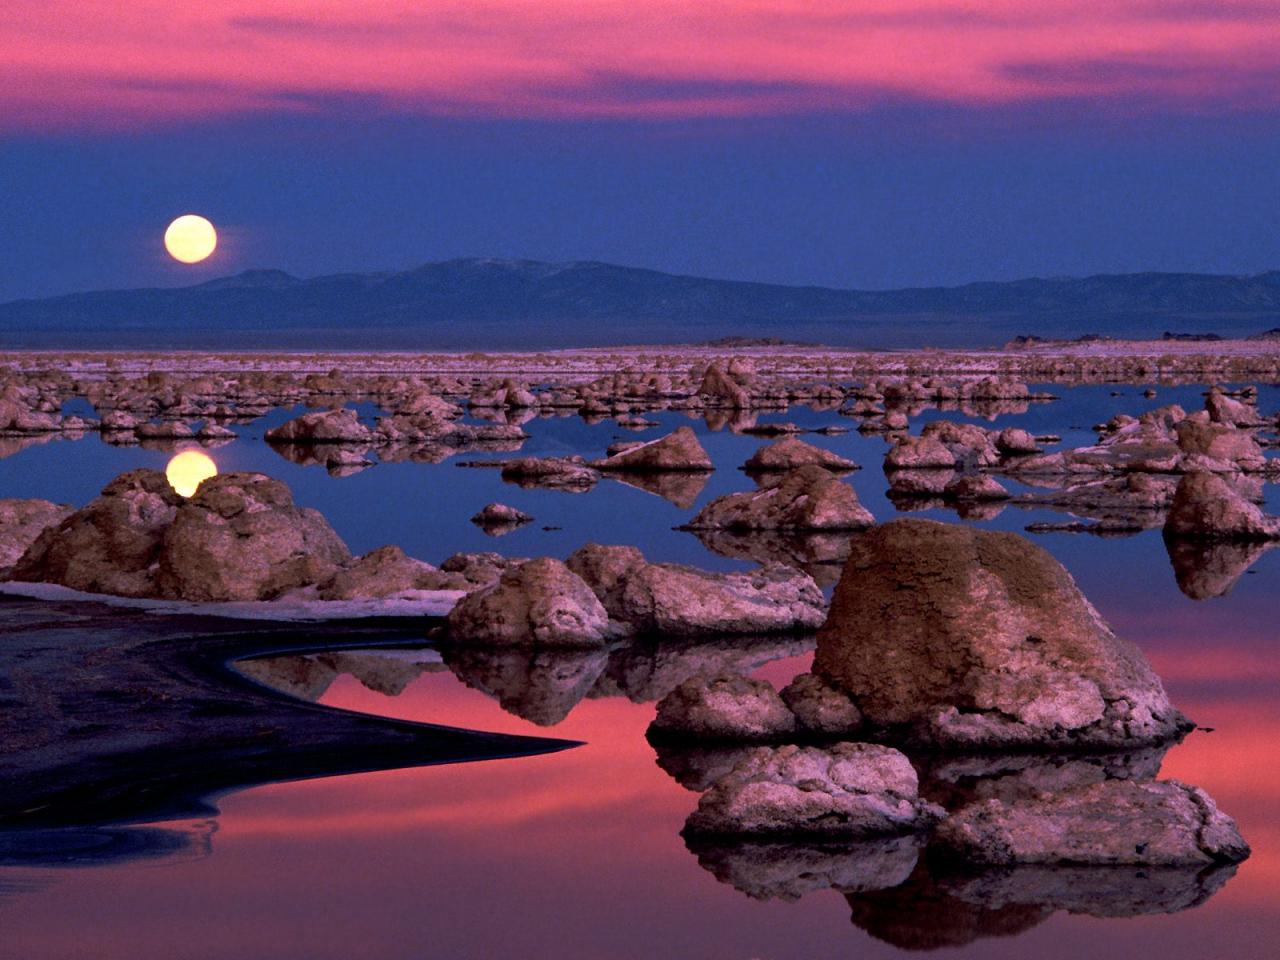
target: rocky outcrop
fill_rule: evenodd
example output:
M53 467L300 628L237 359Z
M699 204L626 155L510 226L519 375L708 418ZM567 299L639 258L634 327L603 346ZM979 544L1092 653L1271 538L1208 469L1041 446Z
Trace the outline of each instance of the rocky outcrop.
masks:
M595 461L590 466L602 471L616 471L636 473L661 472L704 472L713 470L715 466L690 427L681 427L665 437L632 446L604 459Z
M656 716L648 731L651 738L742 741L783 739L796 731L796 719L775 689L766 681L737 676L712 679L693 678L682 683L659 701Z
M900 520L877 527L855 539L819 641L813 671L851 696L870 724L922 742L945 747L1079 746L1118 747L1160 742L1177 736L1189 723L1170 703L1155 673L1137 648L1115 636L1056 559L1020 536L919 520Z
M19 560L44 530L59 523L74 512L74 508L40 499L0 499L0 575Z
M1176 425L1176 443L1188 463L1184 463L1183 469L1203 469L1215 472L1229 472L1237 470L1252 472L1266 470L1266 463L1256 439L1251 432L1221 423L1210 422L1206 413L1202 412L1187 417Z
M940 826L934 838L946 851L970 864L1053 864L1193 866L1244 860L1250 851L1231 818L1222 813L1204 791L1173 780L1137 783L1121 780L1110 781L1010 803L995 798L960 809Z
M419 591L447 589L448 576L432 565L408 556L397 546L389 545L374 550L352 561L319 586L318 595L320 599L337 601L364 600L407 596Z
M697 810L686 820L685 835L814 835L858 837L911 832L922 829L942 815L940 809L919 799L916 773L904 755L886 746L843 742L826 749L791 745L758 748L701 796Z
M850 696L813 673L805 672L797 675L780 693L780 698L795 717L799 730L814 736L841 736L846 737L856 731L862 724L862 715Z
M1216 474L1205 472L1194 472L1184 475L1178 483L1164 527L1165 537L1180 539L1211 540L1280 540L1280 518L1268 516L1256 505L1245 498L1230 481Z
M954 468L957 464L956 456L939 440L931 436L903 437L886 454L884 468L887 473L896 470L946 470Z
M201 601L269 600L288 590L313 584L331 576L351 558L347 547L317 510L295 506L289 488L280 481L255 473L227 473L205 480L194 495L182 503L162 536L155 581L157 594L165 598Z
M859 469L855 462L826 449L790 436L761 447L744 463L744 469L749 473L788 472L804 466L816 466L835 472L844 472Z
M750 392L723 370L718 361L713 361L708 367L697 390L698 395L709 405L727 407L733 409L746 409L752 405Z
M531 560L505 571L494 585L471 593L458 602L447 618L452 641L470 645L548 647L603 647L610 635L608 614L588 585L562 562L549 556Z
M568 566L589 584L621 631L632 634L656 633L677 636L790 632L815 628L821 622L825 605L821 591L808 575L780 564L769 564L747 573L714 573L679 564L648 563L636 548L588 544L568 558Z
M305 413L279 426L266 431L265 438L269 443L282 444L369 443L373 438L372 432L359 421L357 412L351 408Z
M133 597L156 596L155 578L164 535L183 500L159 471L140 469L120 475L110 482L93 501L40 534L15 565L11 575L13 580L56 583L79 590Z
M874 524L874 517L859 501L852 487L833 476L830 470L811 464L780 476L759 490L728 494L709 502L683 529L774 530L808 531L835 530L862 530Z

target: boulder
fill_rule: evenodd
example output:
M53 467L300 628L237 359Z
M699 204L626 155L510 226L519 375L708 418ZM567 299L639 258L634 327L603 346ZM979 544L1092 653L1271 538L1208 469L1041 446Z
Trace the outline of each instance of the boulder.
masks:
M502 526L514 526L531 522L534 518L520 510L505 504L495 502L487 505L470 518L471 522L483 527Z
M1170 703L1159 680L1137 647L1115 636L1057 560L1022 536L907 518L879 526L855 539L818 641L813 671L852 697L869 723L926 744L952 748L1034 746L1119 748L1160 742L1179 736L1190 724Z
M1019 428L1008 427L1001 431L995 439L995 446L1000 453L1007 456L1022 456L1040 453L1040 448L1034 436L1027 431Z
M369 443L373 438L373 432L359 422L357 411L345 408L338 410L320 411L303 414L279 426L266 431L265 438L269 443L284 444L359 443Z
M602 460L594 461L591 466L601 471L652 472L694 472L711 471L715 466L690 427L681 427L667 436L630 447Z
M822 622L825 604L821 590L809 575L780 564L768 564L747 573L714 573L683 565L648 563L636 548L589 544L570 557L567 564L589 584L621 631L632 634L663 634L673 636L701 636L790 632L813 629Z
M59 523L74 512L73 507L39 499L0 499L0 572L15 564L46 529Z
M744 463L744 469L750 473L784 472L811 465L837 472L851 471L858 468L856 463L826 449L793 437L786 437L776 442L761 447Z
M350 552L319 511L295 506L289 488L282 482L257 473L227 473L205 480L193 496L182 502L163 535L156 578L158 596L193 601L244 601L272 599L283 592L327 580L350 559Z
M709 680L701 677L692 678L679 685L658 702L656 717L649 729L650 738L709 740L778 740L795 733L796 719L773 687L766 681L740 676L729 676Z
M947 483L942 490L943 499L966 502L992 502L1010 499L1010 493L999 481L987 474L970 474L959 476Z
M1217 474L1206 472L1191 472L1179 479L1164 527L1166 537L1181 539L1220 540L1280 540L1280 519L1266 515L1259 507L1242 496L1233 484Z
M833 476L828 469L810 464L783 475L759 490L728 494L711 501L686 525L685 529L774 530L862 530L874 524L874 517L859 501L852 487Z
M828 748L787 746L758 748L701 796L697 810L686 820L685 835L816 835L854 837L908 833L927 827L941 815L941 810L919 799L916 773L905 755L889 747L859 743L840 743Z
M548 556L531 560L503 572L496 584L478 590L466 596L454 607L448 618L451 639L459 643L499 647L602 647L609 638L608 614L588 585L562 562Z
M939 440L931 436L904 436L886 454L884 468L887 472L897 470L953 469L957 463L955 455Z
M709 405L728 407L734 409L746 409L752 405L750 393L727 373L723 369L717 361L713 361L708 367L703 377L697 392Z
M357 600L380 599L418 591L440 589L446 578L435 566L407 556L399 546L388 545L374 550L354 560L319 586L318 595L321 600Z
M1237 427L1251 427L1260 426L1264 423L1255 406L1238 401L1227 395L1217 386L1210 390L1206 399L1206 409L1212 422L1226 424Z
M781 699L795 716L800 729L808 733L826 736L846 736L857 730L862 724L861 713L848 694L812 673L806 672L797 675L780 693Z
M1141 782L1109 780L1079 788L1008 802L995 798L963 807L939 827L934 840L950 854L969 863L985 865L1042 864L1189 866L1242 861L1251 853L1232 819L1221 812L1204 790L1174 780Z
M1219 472L1225 469L1238 469L1248 471L1264 470L1267 463L1253 434L1226 424L1210 422L1204 412L1184 418L1176 426L1177 447L1185 456L1200 458L1206 468Z
M84 591L135 597L155 596L155 574L164 534L184 499L175 492L162 472L141 468L121 475L112 480L93 501L42 532L16 563L10 577L15 580L54 583Z

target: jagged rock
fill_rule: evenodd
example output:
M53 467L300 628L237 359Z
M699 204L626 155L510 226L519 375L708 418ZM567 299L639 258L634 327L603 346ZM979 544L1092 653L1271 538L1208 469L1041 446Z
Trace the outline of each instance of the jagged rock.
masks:
M824 467L809 465L783 475L759 490L728 494L709 502L683 529L836 530L862 530L874 524L874 517L858 500L853 488L835 477Z
M1138 783L1121 780L1110 780L1080 788L1007 802L995 798L960 809L939 827L934 839L951 854L967 862L988 865L1068 863L1072 864L1186 866L1242 861L1250 851L1231 818L1222 813L1204 791L1173 780Z
M483 527L500 526L515 526L531 522L534 518L526 513L508 505L495 502L487 505L470 518L471 522Z
M453 608L448 618L451 639L460 643L491 646L572 647L597 647L605 644L609 636L608 614L588 585L559 560L543 556L503 571L497 583L467 595Z
M929 825L941 815L941 810L919 799L916 773L904 755L888 747L858 743L840 743L827 748L787 746L758 748L701 796L697 810L686 820L685 835L823 835L857 837L913 832Z
M155 596L154 579L163 537L182 500L161 472L141 468L121 475L110 482L98 497L57 524L44 530L14 566L11 576L13 580L55 583L79 590L134 597Z
M32 545L43 531L58 524L74 512L73 507L39 499L0 499L0 575L7 568L15 564Z
M943 443L931 436L901 437L886 455L884 467L886 471L903 470L918 470L951 469L956 466L956 457Z
M827 736L836 735L847 736L862 726L862 714L848 695L813 673L807 672L797 675L780 693L781 699L795 716L800 728L806 732Z
M360 423L356 410L344 409L305 413L279 426L266 431L265 438L269 443L286 444L354 443L370 443L374 437L371 430Z
M667 436L633 446L602 460L594 461L590 466L603 471L623 471L633 473L658 472L691 472L710 471L715 468L710 458L690 427L681 427Z
M761 447L744 463L744 469L750 473L782 472L794 470L800 467L812 465L836 472L843 472L859 469L856 463L824 448L806 442L794 437L786 437L776 442Z
M1199 458L1205 468L1220 472L1226 469L1238 469L1246 471L1256 471L1265 469L1266 461L1255 438L1251 433L1225 424L1209 422L1205 412L1187 417L1176 425L1177 446L1186 456Z
M199 601L268 600L283 592L325 580L351 558L347 547L317 510L295 507L290 489L278 480L256 473L227 473L206 479L194 495L182 503L164 533L155 583L159 597Z
M450 575L451 579L447 585L442 585L441 589L461 589L469 591L476 587L489 586L497 583L503 572L526 561L528 558L506 557L495 552L455 553L440 564L440 571Z
M1217 474L1194 471L1183 476L1178 483L1164 528L1166 537L1182 539L1223 540L1267 540L1280 539L1280 518L1269 517L1260 508L1243 497L1232 483Z
M697 392L709 404L737 409L746 409L752 405L750 393L727 373L723 370L718 362L713 361L708 367L703 377Z
M813 629L821 622L825 605L821 591L809 576L791 568L771 563L748 573L719 574L682 565L647 563L636 548L587 545L568 558L569 567L588 583L613 618L626 632L637 634L657 633L675 636L698 636L786 632Z
M740 676L729 676L709 680L699 677L685 681L658 702L656 717L649 729L650 737L700 740L777 740L795 732L797 720L773 687L766 681Z
M1189 723L1170 703L1157 677L1138 648L1116 637L1080 592L1066 570L1046 552L1020 536L919 520L898 520L856 537L820 636L813 671L850 694L871 725L898 730L915 740L947 747L1072 746L1120 747L1160 742L1177 736Z
M1264 423L1255 406L1238 401L1225 394L1220 388L1215 387L1210 390L1206 399L1206 409L1212 422L1226 424L1236 427L1256 427Z
M586 465L584 458L578 456L544 458L530 457L513 459L502 463L501 475L504 480L514 482L522 486L533 486L581 492L593 488L600 478L599 472Z
M441 583L445 581L438 569L430 564L407 556L399 546L388 545L374 550L354 560L319 587L318 596L324 600L360 600L392 597L416 591L441 589Z
M994 441L996 434L977 425L942 419L929 422L922 428L920 438L907 438L917 443L922 440L935 440L943 445L953 456L957 465L962 464L979 467L993 466L1000 460L1000 454ZM905 452L897 456L908 456Z

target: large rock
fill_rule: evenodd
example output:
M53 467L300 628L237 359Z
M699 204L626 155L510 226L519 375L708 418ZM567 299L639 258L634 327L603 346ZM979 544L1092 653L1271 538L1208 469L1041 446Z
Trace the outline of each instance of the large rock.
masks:
M265 438L269 443L288 444L353 443L369 443L373 437L372 431L359 422L357 411L350 409L306 413L265 432Z
M1222 813L1204 791L1174 780L1139 783L1110 779L1097 784L1010 803L997 799L975 803L958 811L939 827L935 840L950 853L967 862L986 865L1055 864L1190 866L1244 860L1250 851L1231 818Z
M895 470L946 470L954 468L957 463L956 457L949 448L933 436L904 436L886 454L884 468L888 473Z
M905 755L885 746L843 742L828 748L790 746L758 748L701 796L697 810L686 820L685 833L695 835L824 835L854 837L913 832L930 825L942 812L919 798L916 773Z
M709 502L687 525L686 529L773 530L862 530L874 524L874 517L859 501L853 488L835 477L822 466L808 465L786 474L758 490L728 494Z
M257 473L227 473L205 480L193 496L182 503L163 536L156 576L156 590L161 597L197 601L243 601L272 599L283 592L325 580L350 559L350 551L317 510L295 506L289 488L282 482Z
M184 499L175 492L162 472L140 469L120 475L110 482L93 501L40 534L15 565L11 575L13 580L56 583L79 590L134 597L155 596L155 579L163 537Z
M734 409L746 409L752 405L750 393L724 370L717 361L713 361L708 367L698 388L698 395L703 398L708 405L728 407Z
M1164 528L1165 536L1182 539L1219 540L1267 540L1280 539L1280 518L1269 517L1256 505L1243 497L1233 484L1217 474L1198 471L1184 475L1178 483Z
M821 590L809 575L779 564L768 564L747 573L718 574L683 565L647 563L636 548L588 544L570 557L567 565L587 582L623 631L635 634L655 633L676 636L789 632L816 628L822 621L825 605Z
M729 676L709 680L699 677L692 678L679 685L658 702L656 717L649 729L651 737L701 740L777 740L795 733L796 719L773 687L766 681L740 676Z
M1170 703L1158 678L1137 647L1116 637L1061 565L1046 552L1018 535L912 519L882 525L855 539L818 642L813 671L850 694L870 724L943 747L1078 746L1120 747L1159 742L1176 736L1190 724Z
M745 462L744 469L750 473L784 472L811 465L837 472L843 472L857 469L856 463L824 448L806 442L794 437L786 437L778 441L761 447Z
M1236 469L1248 471L1258 471L1266 468L1266 461L1254 436L1249 432L1227 424L1210 422L1204 412L1186 418L1176 424L1177 447L1188 458L1194 458L1198 465L1216 472Z
M441 589L449 577L432 565L408 556L397 546L389 545L374 550L354 560L318 588L319 599L341 601L379 599L410 594L417 591Z
M649 472L691 472L710 471L714 469L713 463L691 428L681 427L664 437L629 447L607 458L593 462L592 466L602 471Z
M448 618L451 638L458 643L501 647L518 646L543 647L595 647L604 645L610 636L608 614L588 585L562 562L549 556L531 560L505 571L495 585L475 591L463 598L452 610Z
M15 564L30 547L44 530L59 523L74 512L74 508L40 499L0 499L0 571Z

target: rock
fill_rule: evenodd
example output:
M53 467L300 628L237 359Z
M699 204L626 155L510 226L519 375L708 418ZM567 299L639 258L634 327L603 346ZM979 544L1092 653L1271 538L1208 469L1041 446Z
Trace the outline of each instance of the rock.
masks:
M815 628L822 621L825 602L820 589L810 576L780 564L768 564L748 573L717 574L678 564L648 564L636 548L588 545L570 557L567 564L592 587L614 621L627 633L697 636L791 632Z
M1210 390L1206 399L1206 409L1212 422L1230 425L1236 427L1251 427L1260 426L1264 423L1255 406L1238 401L1228 396L1217 386Z
M356 559L319 586L318 595L321 600L365 600L400 596L417 591L441 589L442 578L440 570L430 564L407 556L399 546L388 545L374 550Z
M109 483L98 497L57 524L44 530L16 563L10 577L14 580L55 583L78 590L134 597L155 596L155 574L164 534L183 500L172 488L162 472L140 469L120 475Z
M1177 447L1184 455L1204 458L1205 466L1220 473L1223 469L1235 469L1254 471L1266 469L1266 461L1255 438L1251 433L1225 424L1209 422L1205 414L1189 416L1176 425Z
M1035 437L1026 430L1010 427L1001 431L995 439L995 446L1002 455L1019 456L1035 454L1041 452Z
M211 421L206 421L201 427L197 434L198 437L203 440L231 440L236 438L237 434L233 430Z
M806 442L794 437L786 437L776 442L761 447L744 463L744 469L750 473L758 473L790 471L800 467L812 465L836 472L852 471L858 468L856 463L824 448Z
M901 438L886 454L884 469L888 472L898 470L950 469L956 467L956 459L953 453L940 441L930 436L915 437L907 436Z
M609 637L608 614L588 585L559 560L544 557L531 560L503 572L497 583L469 594L456 604L448 618L451 639L459 643L500 647L517 646L540 647L602 647Z
M862 726L861 713L848 695L814 674L806 672L797 675L781 692L781 699L795 716L801 729L812 734L848 736Z
M163 535L156 578L158 596L193 601L239 601L272 599L283 592L325 580L350 559L350 551L317 510L295 507L290 489L280 481L257 473L227 473L205 479L195 494L181 504Z
M728 494L709 502L683 529L776 530L862 530L874 524L874 517L858 500L853 488L835 477L824 467L809 465L783 475L759 490Z
M709 405L722 406L734 409L746 409L752 405L750 393L723 370L718 362L713 361L706 370L697 392Z
M1205 792L1175 780L1138 783L1112 779L1097 784L1010 803L997 799L979 802L959 810L940 826L934 838L947 852L969 863L988 865L1055 864L1186 866L1242 861L1251 853L1232 819L1221 812Z
M501 464L501 475L503 480L514 482L521 486L532 486L581 492L591 489L599 481L600 473L587 466L582 456L545 458L529 457L512 459Z
M948 500L972 502L992 502L1006 500L1011 496L1008 490L994 478L987 474L970 474L957 477L945 485L942 492L943 498Z
M870 725L897 730L913 740L945 747L1082 746L1125 747L1171 740L1188 727L1188 722L1170 703L1158 679L1137 647L1116 637L1056 559L1021 536L911 519L880 525L855 539L818 642L813 671L852 696Z
M701 796L697 810L686 820L685 835L820 835L856 837L915 832L929 825L941 815L940 809L919 799L916 773L904 754L885 746L842 742L826 749L791 745L758 748Z
M487 505L470 518L471 522L483 527L514 526L531 522L534 518L526 513L508 505L495 502Z
M39 499L0 499L0 573L17 562L45 530L59 523L74 512L73 507Z
M608 662L608 651L604 648L582 648L476 647L463 644L449 644L442 649L443 658L448 667L463 683L496 699L504 711L541 726L553 726L563 721L581 701L589 695Z
M622 471L634 473L653 472L689 472L710 471L714 469L713 463L691 428L682 426L669 435L631 447L602 460L594 461L590 466L603 471Z
M179 421L167 421L156 423L142 423L137 426L135 433L138 438L144 440L161 440L186 439L195 437L195 433L186 423Z
M503 572L526 561L528 558L510 558L494 552L455 553L440 564L441 572L449 574L453 582L445 588L471 590L478 586L489 586L497 583Z
M338 410L320 411L303 414L279 426L266 431L265 438L269 443L284 444L355 443L370 443L373 438L373 432L359 422L357 411L345 408Z
M134 431L140 424L140 420L128 411L115 409L117 410L109 410L102 414L100 428L103 432L124 431Z
M1193 472L1183 476L1178 483L1164 528L1165 537L1181 539L1218 540L1267 540L1280 539L1280 518L1269 517L1260 508L1243 497L1232 483L1215 473Z
M796 719L773 687L766 681L739 676L730 676L708 680L697 676L682 683L659 701L656 717L649 729L650 737L700 740L778 740L796 732Z

